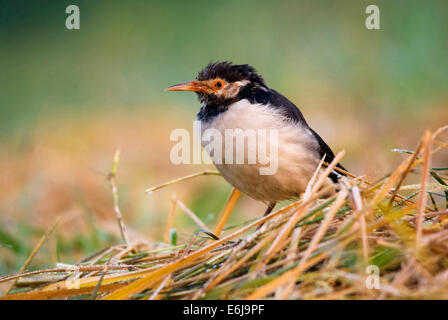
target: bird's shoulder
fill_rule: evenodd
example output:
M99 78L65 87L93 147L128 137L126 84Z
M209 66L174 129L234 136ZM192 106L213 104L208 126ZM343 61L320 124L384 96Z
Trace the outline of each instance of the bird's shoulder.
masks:
M288 120L292 120L300 123L303 125L308 126L304 117L299 108L292 102L284 96L278 92L272 89L266 87L258 86L248 88L241 93L241 98L246 99L251 103L257 103L265 105L269 105L270 107L278 109Z

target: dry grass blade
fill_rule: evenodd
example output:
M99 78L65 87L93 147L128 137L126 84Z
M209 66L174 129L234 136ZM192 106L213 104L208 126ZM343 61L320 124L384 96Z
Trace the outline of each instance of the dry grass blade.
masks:
M190 210L184 203L179 200L177 200L176 203L178 207L182 209L199 227L204 230L211 233L211 231L193 211Z
M108 271L110 262L111 262L112 256L113 255L111 255L108 260L101 275L97 284L91 296L91 299L94 300L96 299L98 292L100 288L105 275Z
M121 234L123 239L126 244L129 244L129 238L127 232L126 226L124 223L123 219L119 205L119 197L115 179L119 161L120 157L120 150L118 149L115 154L112 168L108 176L109 181L112 189L113 197L114 209L118 222Z
M422 145L422 143L420 143L413 155L410 158L405 169L401 176L397 186L394 190L389 202L388 206L388 210L389 210L400 189L401 186L415 161L417 157L420 152Z
M217 277L213 279L206 285L201 293L204 293L210 290L239 268L254 255L267 245L273 238L274 234L271 234L263 239L256 245L251 249L236 263L227 269L217 275Z
M363 257L366 265L367 265L369 256L369 249L367 232L366 227L366 213L370 213L365 211L361 196L358 186L357 187L356 185L352 187L352 194L355 206L355 210L354 214L359 216L359 220L361 233L363 252Z
M246 297L246 300L252 300L261 299L265 297L273 291L278 287L289 281L292 279L296 279L299 275L307 269L321 261L327 257L328 252L324 252L310 259L305 263L300 265L292 270L287 272L276 278L267 284L258 288L258 289L251 294Z
M221 175L218 171L214 170L205 170L200 172L185 176L180 178L174 179L165 183L163 183L147 189L144 191L148 194L152 194L153 192L168 186L181 182L195 178L201 176L213 175L217 176L221 176Z
M338 210L344 203L349 192L345 189L342 189L338 194L336 199L334 203L325 217L316 233L312 239L307 249L303 255L299 263L299 267L305 264L308 259L315 250L318 244L321 240L325 234L331 222L334 218ZM295 281L290 281L283 292L283 299L289 296Z
M40 249L46 240L56 227L60 220L59 216L54 223L49 227L45 233L40 239L18 272L18 274L19 274L25 271L26 269L31 263L33 259ZM18 278L15 278L14 280L5 292L5 295L9 294L12 289L13 289L17 282Z
M167 285L169 284L171 280L171 276L169 274L161 283L154 292L148 300L158 300L163 296L159 294L162 289Z
M421 184L422 188L420 193L419 210L417 218L416 244L416 247L419 248L421 240L423 227L423 222L424 216L427 197L427 187L429 172L431 166L430 164L431 158L430 160L431 144L432 136L430 132L426 131L424 135L422 143L423 163L422 175L421 179Z
M235 188L233 188L220 215L218 219L218 222L215 228L214 233L218 238L225 226L225 224L230 216L230 215L234 208L241 194L241 192Z

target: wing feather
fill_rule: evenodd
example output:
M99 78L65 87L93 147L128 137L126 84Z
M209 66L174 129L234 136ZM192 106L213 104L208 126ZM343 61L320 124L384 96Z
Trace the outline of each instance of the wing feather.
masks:
M285 116L289 119L291 119L310 129L310 130L318 143L319 147L318 151L321 159L325 155L324 161L330 163L334 160L335 156L333 152L326 142L308 125L302 113L297 106L281 94L274 90L263 87L255 87L243 97L247 99L252 103L269 104L274 107L280 108ZM342 174L334 171L330 174L330 178L336 183ZM337 167L343 170L348 171L341 165L337 163Z

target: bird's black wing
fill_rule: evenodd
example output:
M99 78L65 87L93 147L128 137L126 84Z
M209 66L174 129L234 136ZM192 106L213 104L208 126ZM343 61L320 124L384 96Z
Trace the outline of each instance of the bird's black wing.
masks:
M332 150L331 149L321 137L311 128L309 128L318 142L320 147L319 150L321 160L325 154L324 162L330 163L334 160L335 156ZM329 176L333 181L333 182L337 182L340 177L340 175L345 175L345 174L333 171ZM343 166L338 163L336 166L337 167L345 171L347 171Z
M269 104L274 107L281 108L284 115L288 118L298 122L310 129L313 135L316 139L319 145L319 149L318 151L321 159L325 156L324 162L330 163L334 160L335 156L332 150L318 134L311 128L310 128L298 107L284 96L273 89L258 88L258 89L253 90L247 96L251 103ZM329 177L336 183L342 173L332 172ZM348 171L341 165L337 163L337 167L345 171Z

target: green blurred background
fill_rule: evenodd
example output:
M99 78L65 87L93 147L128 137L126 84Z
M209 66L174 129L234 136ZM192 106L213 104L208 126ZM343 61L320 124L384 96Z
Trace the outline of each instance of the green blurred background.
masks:
M315 82L323 83L361 100L360 108L383 108L394 113L407 108L422 109L422 103L446 97L448 82L447 61L448 3L444 1L375 1L381 11L381 30L367 30L364 25L366 6L373 1L189 1L1 1L0 18L1 52L1 131L17 127L18 123L26 125L39 113L70 108L75 113L101 107L112 106L129 110L140 104L148 108L160 108L160 103L191 102L191 97L184 95L166 96L162 89L174 82L190 78L209 61L221 59L253 64L265 77L269 85L289 93L305 91ZM65 9L68 4L78 4L81 12L81 28L78 32L65 29ZM198 106L189 103L193 111Z
M311 124L336 151L346 149L345 165L356 173L376 177L383 175L401 160L400 156L389 151L395 147L412 149L425 128L434 129L448 122L448 1L393 0L387 1L279 1L251 0L229 1L36 1L0 0L0 161L0 275L15 271L19 268L42 232L61 214L64 220L32 266L52 266L56 261L73 262L91 251L119 241L111 203L110 191L104 175L110 168L115 149L121 148L122 157L117 178L125 219L136 237L161 241L173 192L207 223L213 224L231 188L218 177L205 177L163 190L148 197L142 192L146 187L200 170L203 166L174 166L169 161L170 131L181 126L189 129L199 106L193 94L169 94L163 91L168 85L192 79L208 61L225 60L253 65L262 73L268 85L283 93L300 107ZM231 222L237 223L257 216L264 206L243 197ZM380 7L381 30L366 30L366 6L374 3ZM80 7L81 30L67 30L65 9L71 3ZM196 228L183 213L177 213L175 224L180 233L190 234ZM436 161L447 162L447 156Z

